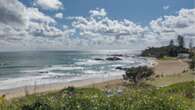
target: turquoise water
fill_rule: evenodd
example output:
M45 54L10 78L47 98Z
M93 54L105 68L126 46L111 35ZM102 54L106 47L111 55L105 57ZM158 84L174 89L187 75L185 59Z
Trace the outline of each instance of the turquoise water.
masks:
M125 72L114 69L118 66L130 67L133 66L149 64L151 61L144 58L139 57L135 57L136 52L125 51L122 53L128 55L128 57L122 57L122 60L118 61L97 61L93 58L101 58L105 59L110 55L114 53L121 53L121 51L41 51L35 51L31 52L0 52L0 89L5 89L18 87L22 86L33 85L36 81L36 84L44 84L62 82L66 82L85 79L95 77L105 77L109 75L121 75Z

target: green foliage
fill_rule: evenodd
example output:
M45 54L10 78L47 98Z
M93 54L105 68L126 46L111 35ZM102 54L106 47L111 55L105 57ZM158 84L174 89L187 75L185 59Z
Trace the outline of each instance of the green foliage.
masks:
M166 46L162 47L158 47L154 48L156 47L149 48L143 51L141 55L141 56L150 57L161 58L165 56L172 57L178 57L176 56L180 53L189 53L189 50L185 48L181 48L176 46Z
M193 92L195 88L194 87L195 82L185 82L187 83L182 83L176 84L158 89L155 88L147 85L134 86L134 85L129 86L125 89L123 91L122 95L114 94L111 96L107 96L105 92L98 89L92 88L74 88L74 91L75 95L69 95L68 92L73 89L68 88L56 93L52 93L43 95L34 95L25 97L20 99L12 100L12 102L11 103L7 102L7 103L2 110L194 110L193 103L194 105L194 99L182 94L185 94L189 92Z
M184 37L180 35L178 35L177 40L178 40L178 44L180 48L184 48L185 44Z
M185 48L184 44L185 45L184 39L183 37L179 35L178 38L178 46L174 45L174 41L172 39L170 42L168 46L156 47L152 47L147 49L142 52L141 56L149 57L162 58L165 56L172 57L178 57L176 56L180 53L190 53L189 49Z
M178 94L178 95L186 97L191 99L195 99L195 81L190 81L192 82L184 83L180 83L176 84L166 87L160 89L159 91L160 93L173 94Z
M138 67L133 67L126 70L126 74L127 80L128 78L131 82L131 80L136 84L143 79L148 77L154 74L153 69L149 68L146 66L140 66Z
M172 39L169 43L169 46L172 47L174 46L174 41Z
M21 110L52 110L50 106L49 105L45 103L40 101L41 100L39 100L35 101L33 104L27 105L25 105L21 107Z
M163 56L163 57L158 60L176 60L176 58L174 57Z

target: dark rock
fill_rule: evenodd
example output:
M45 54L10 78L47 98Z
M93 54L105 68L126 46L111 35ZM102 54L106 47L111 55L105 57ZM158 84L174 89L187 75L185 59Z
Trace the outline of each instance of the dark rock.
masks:
M38 73L50 73L47 71L41 71Z
M123 57L125 55L121 54L114 54L110 55L110 56Z
M110 57L106 58L106 60L110 61L114 61L123 60L121 58L117 57Z
M123 68L121 67L117 67L114 69L123 70Z
M114 69L123 70L125 71L129 68L120 67L121 66L117 67Z
M100 58L94 58L94 60L101 61L105 60L104 59Z
M130 57L128 55L122 54L112 54L108 56L120 57Z

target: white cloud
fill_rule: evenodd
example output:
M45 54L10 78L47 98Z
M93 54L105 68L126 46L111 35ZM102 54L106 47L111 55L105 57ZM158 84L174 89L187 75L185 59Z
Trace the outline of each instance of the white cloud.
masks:
M27 14L27 15L31 21L41 22L50 23L55 23L56 21L52 18L39 11L39 9L37 8L27 8L28 13Z
M2 13L2 15L0 19L0 44L1 50L5 50L10 49L8 50L23 49L47 49L52 48L50 49L57 48L61 48L65 46L61 44L63 43L67 43L70 35L74 32L74 29L71 29L67 28L64 30L60 29L56 27L57 23L54 19L41 12L38 8L29 7L25 7L22 3L16 0L9 0L3 1L5 0L0 0L0 13ZM59 40L59 36L61 39L63 38L64 40Z
M131 21L130 21L126 19L120 21L111 19L105 16L107 14L98 14L103 12L106 13L105 10L103 9L100 9L96 10L90 11L90 16L88 17L70 17L68 18L73 20L72 24L73 28L75 28L80 35L81 44L79 45L82 45L82 42L86 45L91 47L96 46L94 47L102 46L103 48L107 47L108 48L118 47L119 48L127 48L131 43L135 42L141 38L145 30L139 25L137 25ZM101 16L101 18L100 18L96 16ZM104 11L100 11L103 10L104 10Z
M95 10L90 10L89 12L92 17L97 16L106 16L107 14L108 13L104 10L106 9L101 8L103 9L98 9L98 8Z
M2 24L9 25L15 27L15 28L22 27L26 24L27 19L25 15L26 12L25 7L24 5L16 0L0 0L0 25Z
M57 13L56 15L55 13L55 18L62 19L63 17L63 13Z
M167 10L171 7L168 5L164 6L163 7L164 10Z
M43 9L44 9L48 10L46 9L52 9L57 10L63 8L63 5L61 1L57 0L36 0L35 3L35 4L39 6Z
M156 32L163 33L174 32L178 34L184 35L189 34L189 35L193 33L194 33L193 27L194 29L195 25L195 9L181 9L178 14L177 16L164 16L163 18L159 18L156 20L151 21L150 25L152 29Z
M157 19L150 22L150 27L154 33L157 33L159 37L163 38L165 40L176 39L177 36L180 35L184 36L187 41L194 39L195 41L195 31L194 33L195 27L195 9L181 9L178 13L178 15L174 16L165 16Z

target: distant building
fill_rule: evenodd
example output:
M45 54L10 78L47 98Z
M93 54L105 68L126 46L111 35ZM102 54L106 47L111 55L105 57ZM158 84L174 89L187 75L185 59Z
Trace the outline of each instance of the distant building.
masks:
M186 53L179 53L177 56L177 58L186 59L188 59L190 56L190 54Z

